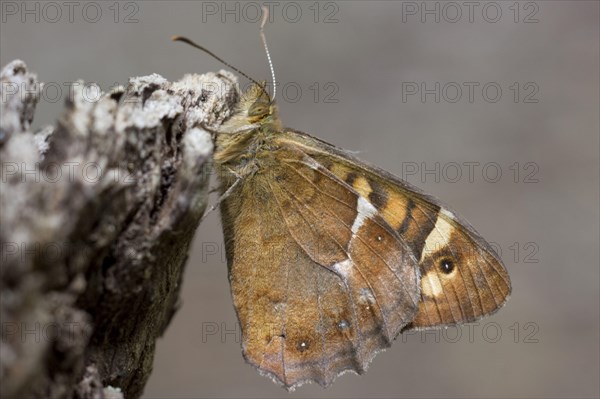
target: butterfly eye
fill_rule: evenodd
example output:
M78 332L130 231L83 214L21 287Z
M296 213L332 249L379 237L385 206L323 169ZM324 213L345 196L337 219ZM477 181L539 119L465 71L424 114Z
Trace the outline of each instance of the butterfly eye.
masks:
M248 115L251 117L262 116L267 114L268 110L266 106L262 104L256 104L252 106L248 112Z
M442 272L446 274L450 274L454 269L455 265L453 261L449 259L444 258L440 260L439 265L440 268Z

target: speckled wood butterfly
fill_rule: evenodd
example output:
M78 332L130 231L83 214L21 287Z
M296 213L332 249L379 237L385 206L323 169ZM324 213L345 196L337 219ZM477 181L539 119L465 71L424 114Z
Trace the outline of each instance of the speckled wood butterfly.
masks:
M262 83L254 82L241 98L237 111L215 134L214 163L223 187L221 209L232 295L242 331L243 355L247 361L288 389L312 380L326 387L345 370L362 374L376 353L389 346L399 333L405 330L438 327L473 321L494 312L504 304L511 290L509 276L499 257L471 226L432 197L389 173L361 161L345 151L309 135L283 126L278 116L277 107ZM175 37L203 50L209 52L185 38Z

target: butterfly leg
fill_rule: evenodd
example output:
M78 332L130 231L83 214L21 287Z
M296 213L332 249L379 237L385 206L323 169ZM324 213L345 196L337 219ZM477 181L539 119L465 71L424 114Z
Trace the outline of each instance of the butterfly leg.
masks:
M242 176L233 170L229 168L229 170L236 178L235 182L225 191L209 209L205 212L200 221L200 223L211 213L220 205L220 203L228 197L242 180Z

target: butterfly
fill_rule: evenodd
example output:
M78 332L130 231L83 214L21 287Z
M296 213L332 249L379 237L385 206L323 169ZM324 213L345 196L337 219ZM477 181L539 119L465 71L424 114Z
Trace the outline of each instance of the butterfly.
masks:
M376 353L389 347L401 331L447 326L474 321L501 308L511 292L510 278L500 258L489 244L466 222L433 197L393 175L358 159L350 153L305 133L283 126L275 103L267 91L265 82L257 82L253 83L240 99L237 110L215 133L214 165L223 188L220 205L232 297L242 332L242 347L245 360L289 390L311 380L325 387L345 371L363 374ZM175 37L203 50L208 51L185 38Z

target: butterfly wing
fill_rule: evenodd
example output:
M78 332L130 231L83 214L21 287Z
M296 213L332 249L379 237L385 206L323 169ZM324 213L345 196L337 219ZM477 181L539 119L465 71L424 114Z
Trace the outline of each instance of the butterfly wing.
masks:
M304 152L337 177L351 186L377 209L378 213L409 247L419 261L420 279L420 300L418 313L406 329L436 327L474 321L499 309L506 302L511 290L509 276L500 258L486 241L466 222L450 211L437 200L389 173L361 161L344 151L303 133L288 130L281 140Z
M269 155L272 164L263 163L260 171L246 178L241 186L221 204L232 293L242 331L243 352L247 361L288 388L292 388L306 381L316 381L326 387L336 376L347 370L362 373L377 352L388 346L400 331L414 319L419 307L418 260L411 249L399 236L368 199L290 142Z

